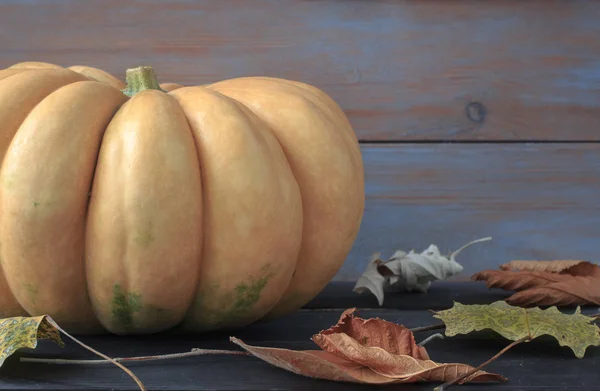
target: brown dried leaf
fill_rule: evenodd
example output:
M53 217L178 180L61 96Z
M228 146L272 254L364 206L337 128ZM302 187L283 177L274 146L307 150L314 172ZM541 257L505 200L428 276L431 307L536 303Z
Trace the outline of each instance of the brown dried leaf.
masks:
M488 287L493 288L500 288L506 290L510 290L521 291L544 286L560 281L565 276L555 273L544 272L514 271L490 270L484 270L473 275L471 278L476 281L485 281Z
M561 281L546 286L517 292L508 298L506 302L512 305L523 307L546 306L556 305L557 306L588 305L593 304L600 305L600 280L589 277L576 277L563 275Z
M334 346L333 340L338 336L343 334L356 341L366 347L375 347L380 348L391 354L398 355L408 355L412 357L424 360L430 359L426 349L417 345L415 341L413 333L407 328L403 326L377 318L364 319L353 315L357 312L354 307L343 312L336 325L313 336L312 340L322 349L338 356L345 357L345 353L338 351Z
M590 277L591 278L600 280L600 266L589 262L580 262L568 268L561 272L561 274L568 274L574 276Z
M374 384L406 383L426 381L446 382L457 378L473 370L472 366L458 363L442 364L430 360L426 350L416 344L411 331L403 326L375 318L366 320L354 316L355 309L349 309L343 313L336 325L313 336L313 340L322 350L314 350L296 351L287 349L253 346L245 344L242 340L232 337L231 341L253 355L277 367L308 377L337 381ZM462 384L468 382L480 382L507 381L501 375L478 371L458 382Z
M526 271L549 272L557 273L569 268L582 262L577 260L566 260L546 261L514 260L513 261L503 264L500 267L501 270Z
M557 305L555 306L600 304L600 266L584 261L514 261L513 267L511 262L500 267L506 270L484 270L473 275L472 279L478 281L485 281L488 288L497 288L518 291L506 300L510 305L525 307Z

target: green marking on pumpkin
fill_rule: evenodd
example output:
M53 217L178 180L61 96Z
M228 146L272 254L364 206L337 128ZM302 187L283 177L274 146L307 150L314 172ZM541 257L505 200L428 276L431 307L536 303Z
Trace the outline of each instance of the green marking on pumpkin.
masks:
M173 318L172 310L151 304L143 304L142 295L136 292L127 292L118 284L113 285L112 314L114 324L123 331L127 332L133 328L134 314L139 325L145 325L149 327L157 325L168 324L172 322Z
M55 201L47 201L43 202L39 201L33 201L32 204L34 208L34 209L38 209L40 207L49 207L55 204L57 202Z
M155 240L155 236L153 234L151 230L138 230L138 231L135 237L134 236L134 241L143 247L147 247Z
M127 293L117 282L113 287L112 314L113 318L118 325L126 329L130 328L133 323L133 314L142 310L142 299L140 294L133 292Z
M240 311L249 310L259 301L261 292L262 292L271 276L271 274L268 274L256 280L251 280L249 284L243 283L238 284L235 288L235 299L232 307L232 311Z
M255 306L260 300L262 292L267 285L270 279L274 276L275 272L271 271L267 271L270 265L267 265L260 269L264 273L262 277L250 277L247 282L243 282L236 285L234 289L224 294L224 298L218 301L221 303L231 303L218 309L214 309L214 304L210 303L211 298L215 295L206 292L214 292L217 290L214 285L206 291L200 293L196 300L197 315L197 319L191 321L191 327L196 330L209 330L222 327L236 326L246 322L248 318L252 317L252 312Z
M4 187L8 189L12 188L12 187L14 183L14 179L15 175L13 174L9 174L5 180L4 183Z

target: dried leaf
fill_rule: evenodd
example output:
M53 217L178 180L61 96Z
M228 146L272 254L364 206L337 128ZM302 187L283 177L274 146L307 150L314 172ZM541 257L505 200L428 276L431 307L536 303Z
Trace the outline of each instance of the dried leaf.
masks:
M552 272L557 273L569 268L582 262L583 261L571 260L541 261L533 261L513 260L513 261L503 264L500 267L501 270L511 270L515 271L526 270L524 271Z
M385 276L379 272L378 267L384 263L379 258L379 253L375 253L370 259L366 271L359 277L353 291L361 294L368 290L376 296L380 306L383 304L384 294L384 285L386 284L387 276Z
M355 341L359 341L362 346L369 348L374 347L394 355L408 355L415 358L428 361L429 357L425 348L417 345L415 341L413 333L407 328L403 326L377 318L365 319L355 316L356 310L354 307L343 312L336 325L313 336L312 340L322 349L338 356L345 357L346 353L341 351L336 346L339 336L343 335Z
M518 291L506 300L509 304L524 307L558 305L556 306L575 305L600 304L600 267L589 262L581 261L519 261L510 267L511 263L501 266L502 270L484 270L473 275L472 279L478 281L485 281L488 288L497 288ZM517 271L509 270L516 267Z
M425 293L433 281L447 279L461 273L463 268L454 258L465 248L475 243L491 240L491 238L484 238L468 243L451 254L449 258L442 255L436 245L432 244L421 253L417 253L413 250L407 253L401 250L396 251L388 261L384 262L380 259L380 253L374 254L370 259L367 267L354 286L353 291L360 294L369 291L376 296L379 306L383 305L385 291L417 291Z
M416 345L412 332L403 326L375 318L366 320L354 316L355 308L344 312L336 325L313 336L313 341L323 350L311 350L297 351L286 349L247 345L239 338L231 337L231 341L253 355L275 366L303 376L336 381L375 384L406 383L426 381L442 382L455 379L475 369L469 365L456 363L442 364L430 360L425 348ZM503 376L482 371L478 371L458 382L462 384L468 382L480 382L507 381Z
M61 338L59 332L49 321L48 316L42 316L33 317L16 317L0 319L0 366L2 366L7 358L18 350L24 348L35 349L39 340L48 339L56 342L59 346L64 347L64 343Z
M569 346L577 358L583 358L588 346L600 346L600 328L592 323L595 318L581 314L579 306L573 314L563 314L555 306L544 310L537 308L523 308L512 306L503 301L498 301L488 305L465 305L455 302L453 307L447 310L436 312L435 317L442 320L446 326L445 335L450 336L488 329L493 330L505 338L514 341L529 336L531 340L543 335L549 335L557 339L561 346Z

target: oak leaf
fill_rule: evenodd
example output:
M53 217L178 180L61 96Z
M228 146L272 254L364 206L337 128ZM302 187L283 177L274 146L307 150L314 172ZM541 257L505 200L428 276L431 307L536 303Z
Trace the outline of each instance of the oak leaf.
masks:
M600 305L600 266L584 261L514 261L501 266L499 270L484 270L474 274L471 278L476 281L485 281L488 288L497 288L518 291L505 300L510 304L523 307L546 306L587 305L591 304Z
M592 322L596 318L581 314L578 306L573 314L566 314L561 312L555 307L551 307L544 310L537 308L524 308L512 306L504 301L497 301L487 305L465 305L455 302L452 308L436 312L434 317L442 320L446 326L445 335L450 336L488 329L492 330L509 340L516 341L522 339L532 340L543 335L548 335L553 337L558 341L560 346L568 346L573 352L577 358L583 358L588 346L600 346L600 328Z
M252 346L235 337L231 337L231 341L256 357L273 365L297 374L313 378L345 382L376 384L407 383L426 381L444 382L453 380L472 371L473 367L465 364L455 363L437 363L431 360L425 348L416 344L412 332L406 327L377 318L365 319L354 316L355 308L344 311L336 325L313 336L312 340L323 350L308 350L298 351L279 348ZM475 382L507 381L503 376L479 370L461 380L458 383Z
M380 253L373 254L369 260L367 267L354 286L353 291L360 294L369 291L376 297L380 306L384 303L384 291L415 291L426 293L432 282L438 280L444 280L463 272L463 267L454 259L462 250L473 244L492 239L488 237L470 242L466 244L446 257L442 255L438 247L433 244L420 253L414 251L406 252L399 249L385 262L380 259Z

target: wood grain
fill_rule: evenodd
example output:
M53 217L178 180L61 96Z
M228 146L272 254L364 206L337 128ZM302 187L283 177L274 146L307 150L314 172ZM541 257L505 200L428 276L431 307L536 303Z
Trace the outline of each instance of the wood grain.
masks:
M598 262L600 230L600 145L563 143L547 144L444 144L362 145L365 167L366 189L366 208L363 222L356 242L346 262L336 276L337 280L355 280L363 271L371 254L380 251L383 257L389 257L396 249L422 251L430 244L436 244L442 252L448 253L475 239L491 236L493 241L476 244L462 252L457 259L465 267L464 278L484 268L494 268L513 259L574 259Z
M338 281L328 284L320 294L304 306L303 310L318 310L329 311L334 308L345 309L354 307L361 308L393 309L403 311L413 311L423 309L438 311L452 307L454 301L464 304L486 304L508 298L513 293L498 289L488 289L484 282L444 280L437 281L431 285L427 293L413 292L386 292L383 304L379 306L377 298L369 292L358 294L353 292L354 282L346 282ZM597 307L592 306L584 306L582 309L584 313L596 313ZM573 313L575 307L560 307ZM432 318L431 325L437 322Z
M595 1L507 0L480 2L457 0L408 1L306 0L140 1L128 0L40 0L12 1L0 2L0 67L27 60L49 61L63 65L83 64L101 67L122 79L126 68L141 65L154 65L161 80L193 84L246 75L267 75L301 80L318 86L333 96L348 114L361 140L600 140L600 2Z

